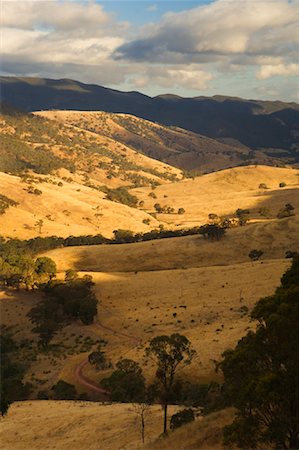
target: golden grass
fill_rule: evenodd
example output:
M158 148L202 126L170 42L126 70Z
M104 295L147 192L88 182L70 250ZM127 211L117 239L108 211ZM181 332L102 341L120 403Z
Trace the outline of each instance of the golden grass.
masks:
M7 416L0 421L1 432L0 437L2 450L44 450L48 449L65 450L104 450L137 449L141 446L140 424L132 404L107 404L65 401L27 401L14 403L9 410ZM147 443L157 438L162 430L163 424L161 407L157 405L151 407L146 419L146 439ZM178 407L172 406L169 411L170 415L176 412Z
M7 195L12 199L20 203L18 207L11 207L1 216L0 235L25 239L41 235L42 237L53 235L65 237L72 235L96 234L100 233L108 237L112 237L114 228L127 228L142 232L148 231L149 226L144 224L142 220L149 219L153 228L158 222L143 211L104 199L105 194L85 186L77 182L69 183L64 182L62 187L44 182L34 186L43 192L37 196L29 193L25 190L26 184L22 183L19 177L0 173L0 192ZM34 224L39 220L44 220L40 235L39 228ZM62 180L56 177L51 177L54 181L58 182Z

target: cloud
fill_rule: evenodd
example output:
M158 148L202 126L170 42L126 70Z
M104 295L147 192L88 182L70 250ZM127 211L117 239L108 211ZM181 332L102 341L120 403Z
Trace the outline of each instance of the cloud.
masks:
M299 64L292 63L294 64L285 64L269 65L265 65L260 68L257 74L257 78L261 80L263 80L269 78L273 76L294 76L299 75Z
M153 4L151 5L150 5L145 9L149 12L155 12L159 9L158 8L157 4Z
M219 0L210 4L197 7L193 9L177 13L169 13L164 16L160 23L147 25L141 30L139 38L124 44L115 51L114 56L117 60L144 61L155 63L163 62L169 64L186 64L190 63L215 64L219 69L235 65L257 65L261 58L272 58L272 65L281 64L289 66L299 55L299 36L298 32L299 18L299 5L297 1L291 3L285 0L268 1L264 0L259 1L245 0L241 1L225 0Z
M297 32L299 3L280 0L216 0L211 3L177 13L170 12L161 17L160 22L150 23L139 28L127 22L118 20L114 14L108 13L98 1L25 0L21 2L5 0L2 4L2 49L1 70L2 74L56 78L69 78L131 90L138 88L151 95L173 90L182 95L199 95L199 91L234 95L247 94L252 97L251 91L265 93L265 95L289 98L293 91L282 81L298 75L298 59L299 37ZM157 3L148 4L148 10L155 11ZM268 86L268 80L275 79L276 86Z
M197 90L201 90L206 88L208 84L213 78L212 74L202 69L203 68L199 65L194 64L185 69L180 66L151 66L143 68L143 73L131 76L131 81L139 88L143 88L151 84L165 88L177 88L182 87Z

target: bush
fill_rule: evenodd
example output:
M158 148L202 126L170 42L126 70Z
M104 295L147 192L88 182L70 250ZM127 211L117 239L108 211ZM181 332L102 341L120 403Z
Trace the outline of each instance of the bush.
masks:
M280 188L286 187L286 183L284 182L280 182L279 185Z
M171 416L170 427L173 430L178 428L182 426L195 420L193 409L189 408L181 411Z
M136 206L138 202L138 198L135 196L129 193L127 189L124 187L118 187L120 188L113 189L109 189L106 195L106 198L111 201L118 202L129 206L134 207Z
M259 260L262 255L263 255L263 251L262 250L258 250L254 249L255 250L251 250L248 255L251 260L255 261Z
M280 209L276 217L280 219L288 217L295 215L294 212L294 207L290 204L289 203L284 206L284 207Z
M57 400L73 400L77 399L77 392L75 386L66 382L63 380L59 380L52 388L52 389L54 393L54 398Z

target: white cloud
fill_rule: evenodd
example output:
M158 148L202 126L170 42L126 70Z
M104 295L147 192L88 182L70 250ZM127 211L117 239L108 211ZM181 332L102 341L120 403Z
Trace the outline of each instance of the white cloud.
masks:
M219 93L225 93L225 88L234 89L237 96L240 91L244 94L244 82L255 79L258 87L268 83L268 79L275 78L277 96L292 95L286 84L281 80L298 75L299 43L298 25L299 1L275 0L220 0L185 11L165 14L158 23L150 23L139 29L126 22L117 21L115 16L105 11L104 7L95 1L27 0L3 0L2 5L2 73L8 74L71 78L128 89L139 88L149 93L160 93L166 90L179 92L183 95L198 95L198 91L210 90L210 86ZM155 11L157 3L149 4L148 11ZM248 93L254 83L248 83ZM265 92L275 92L272 87Z
M206 88L208 84L213 78L212 74L202 69L200 65L193 64L184 70L181 66L165 66L159 65L147 67L143 69L142 73L135 76L134 75L129 79L139 88L145 88L151 84L157 86L165 88L179 88L177 87L188 89L201 90Z
M294 64L288 64L266 65L262 65L257 74L257 78L261 80L263 80L269 78L273 76L294 76L299 75L299 64L298 64L292 63Z
M160 23L147 25L141 30L140 38L121 46L115 53L115 58L139 61L164 62L170 64L186 64L190 63L213 64L219 68L223 67L249 65L257 65L260 58L268 58L279 59L278 64L290 65L299 55L299 5L297 1L291 3L286 0L269 1L265 0L256 1L248 0L237 1L231 0L219 0L212 3L182 12L166 14Z

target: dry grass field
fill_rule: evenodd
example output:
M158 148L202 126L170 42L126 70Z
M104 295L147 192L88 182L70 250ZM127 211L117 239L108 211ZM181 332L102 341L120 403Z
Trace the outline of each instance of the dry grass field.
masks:
M182 207L185 211L184 215L172 214L157 214L157 220L181 227L194 226L200 223L206 223L210 212L219 216L232 216L238 208L245 209L250 209L252 218L260 220L265 219L259 212L259 208L267 208L267 218L275 218L278 211L285 203L292 203L299 208L299 197L298 193L299 183L299 169L277 168L265 166L244 166L223 170L192 179L183 180L177 183L157 187L154 191L155 198L151 197L151 188L137 188L130 191L144 202L144 210L155 212L154 204L159 203L162 207L166 205L177 210ZM259 189L260 184L265 184L268 189ZM278 187L281 182L287 185L282 188Z
M170 228L205 224L209 213L232 217L237 208L250 208L250 223L245 226L229 229L221 242L211 242L197 235L129 244L70 247L53 250L47 253L57 264L60 278L68 268L92 275L99 304L97 322L86 327L75 323L65 328L52 342L61 344L61 352L57 355L38 355L30 364L25 380L35 382L35 390L50 388L59 378L74 384L79 391L93 395L78 379L77 368L86 358L93 347L85 348L84 339L106 339L105 354L112 363L125 356L141 363L148 380L152 380L154 369L151 362L144 359L144 351L150 339L158 335L178 332L187 336L197 352L192 365L178 373L192 380L203 383L220 377L214 370L214 361L220 358L222 352L235 344L246 331L256 326L248 315L257 300L273 293L290 262L285 256L286 250L299 250L298 220L298 170L262 167L258 166L230 169L189 180L166 184L155 189L139 188L132 191L145 203L143 211L105 200L101 193L75 182L60 187L42 183L39 188L44 192L40 197L25 193L20 179L3 173L0 179L10 197L20 202L19 207L10 207L1 219L2 234L23 237L31 237L38 234L36 230L24 228L23 223L34 227L34 221L42 218L45 222L41 235L93 234L95 229L109 236L115 228L126 228L136 232L154 228L161 222ZM132 405L101 405L88 403L29 401L13 404L6 418L1 421L3 448L8 450L79 449L140 449L140 436ZM161 427L161 410L155 405L148 420L148 449L221 448L221 426L231 419L233 412L222 412L179 430L164 441L150 442L158 437ZM16 292L3 292L0 297L3 323L12 326L17 340L28 339L34 340L26 313L39 299L38 295ZM185 208L185 215L158 215L157 221L146 213L152 211L154 202ZM83 375L97 385L110 371L97 371L87 363L82 370ZM84 223L82 217L92 214L98 204L103 212L98 228ZM284 219L276 219L277 211L288 202L295 207L295 215ZM261 261L250 262L248 254L251 249L260 249L264 252ZM142 224L143 217L151 217L152 227ZM268 208L267 216L262 216L258 211L260 207ZM265 183L269 189L259 189L259 183ZM47 214L55 214L54 220L45 219ZM280 182L286 182L286 187L278 188ZM147 197L153 191L158 198ZM64 208L70 212L69 216L63 215Z
M11 408L6 418L0 421L0 437L2 450L47 450L72 450L76 449L93 450L139 450L144 447L148 450L200 449L207 450L222 450L222 427L230 422L233 416L233 411L229 409L215 413L203 418L199 418L194 422L169 434L165 439L160 437L162 421L162 412L160 406L152 406L146 415L145 424L145 446L141 443L140 426L140 421L133 404L104 404L83 402L61 401L29 401L15 403ZM169 406L170 414L175 413L179 407Z
M107 237L111 237L115 228L128 228L137 231L144 232L149 229L149 225L145 225L142 221L148 219L152 228L159 223L145 212L119 203L109 201L104 198L105 194L74 181L70 183L63 181L62 187L45 182L35 185L43 194L35 195L28 193L26 183L16 176L0 173L0 192L20 204L16 207L10 207L1 218L0 229L0 235L7 237L14 237L26 239L40 235L41 237L55 235L65 237L72 235L84 235L101 233ZM40 219L44 222L41 231L36 224ZM58 183L63 180L59 178L51 176L52 180ZM49 178L41 176L42 179Z

